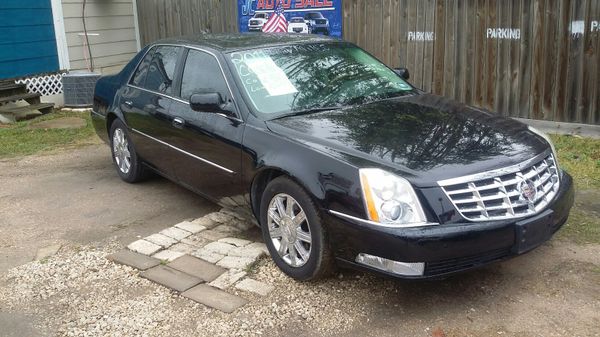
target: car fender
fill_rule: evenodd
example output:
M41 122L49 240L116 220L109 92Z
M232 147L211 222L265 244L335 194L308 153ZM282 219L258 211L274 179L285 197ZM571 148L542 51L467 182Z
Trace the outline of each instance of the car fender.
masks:
M279 172L291 178L307 191L321 210L325 211L333 208L353 214L364 214L364 209L351 208L362 204L362 198L359 194L360 186L356 186L358 172L357 168L343 161L312 148L308 145L273 132L267 129L263 129L250 126L245 129L242 168L244 185L248 187L252 196L251 187L263 173L270 170Z

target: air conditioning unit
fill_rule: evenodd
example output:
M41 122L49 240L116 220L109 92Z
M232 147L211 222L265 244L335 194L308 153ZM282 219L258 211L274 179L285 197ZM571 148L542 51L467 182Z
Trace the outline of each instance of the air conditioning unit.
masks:
M93 97L95 85L101 75L96 73L86 72L71 72L62 76L64 100L65 107L91 107L93 104Z

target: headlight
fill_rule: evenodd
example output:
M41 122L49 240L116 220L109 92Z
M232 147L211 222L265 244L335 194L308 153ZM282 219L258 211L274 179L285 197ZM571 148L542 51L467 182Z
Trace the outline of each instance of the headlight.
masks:
M557 168L559 168L557 153L553 143L549 136L543 132L533 127L529 126L528 125L528 130L538 135L546 140L550 145L554 158L556 165Z
M422 223L426 223L426 219L422 208L412 186L407 180L382 170L369 168L370 169L361 169L359 171L365 205L370 220L376 222L388 225L404 225Z

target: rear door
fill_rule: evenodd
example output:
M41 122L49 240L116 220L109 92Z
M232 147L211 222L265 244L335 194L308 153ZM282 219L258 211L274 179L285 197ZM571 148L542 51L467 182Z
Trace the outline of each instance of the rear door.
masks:
M163 173L170 176L174 175L173 167L177 158L175 151L167 145L175 135L172 125L172 119L168 112L174 100L174 91L177 86L176 80L177 68L183 53L183 46L161 45L154 47L148 52L139 65L122 95L120 105L125 117L127 124L131 129L132 138L136 150L142 159Z
M224 201L226 197L238 196L242 194L240 169L241 165L241 144L244 128L244 124L240 118L235 106L232 95L217 56L207 51L189 49L187 53L182 71L179 100L173 102L170 109L170 114L173 119L177 119L180 123L177 127L177 137L173 138L171 144L184 151L186 155L176 168L176 174L179 180L189 188L219 201ZM193 93L218 92L225 102L225 109L237 115L237 119L220 114L192 110L188 102Z

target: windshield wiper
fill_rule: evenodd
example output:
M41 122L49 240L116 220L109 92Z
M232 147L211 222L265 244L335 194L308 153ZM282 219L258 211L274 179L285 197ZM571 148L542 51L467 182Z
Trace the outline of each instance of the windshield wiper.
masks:
M295 116L305 115L326 111L337 110L348 107L346 106L332 106L330 107L321 107L302 110L293 111L293 112L281 115L271 119L271 120L275 120L288 117Z

